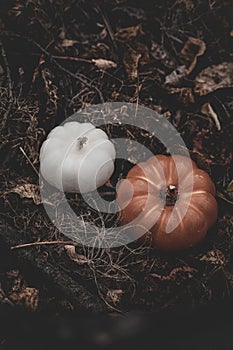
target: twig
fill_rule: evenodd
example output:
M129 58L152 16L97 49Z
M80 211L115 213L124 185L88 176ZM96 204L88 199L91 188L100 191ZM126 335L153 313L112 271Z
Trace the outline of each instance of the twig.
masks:
M31 161L22 147L19 147L20 150L31 166L37 175L38 176L39 176L39 172L38 171L35 167L33 163Z
M71 244L74 245L76 244L72 241L42 241L44 242L39 241L37 242L28 243L14 246L13 246L9 249L13 250L18 249L25 248L33 246L46 245L54 245L59 244L63 245L67 245Z
M4 64L5 65L6 73L8 84L8 92L10 100L14 99L13 98L12 85L13 87L12 82L11 75L9 66L6 54L2 41L0 39L0 51L3 58Z
M3 116L1 124L1 129L4 129L6 124L7 119L9 115L11 108L11 104L13 99L12 82L10 70L6 54L2 41L0 39L0 52L3 58L4 65L5 65L7 81L8 83L8 87L9 103L8 107Z
M107 17L104 12L102 8L99 6L97 6L97 9L101 15L103 20L108 33L113 45L115 52L117 52L117 46L115 41L114 34L111 27Z
M66 60L77 62L82 62L89 63L93 64L94 63L93 61L89 59L79 58L80 57L65 56L51 55L51 57L55 59ZM32 54L35 55L37 54Z

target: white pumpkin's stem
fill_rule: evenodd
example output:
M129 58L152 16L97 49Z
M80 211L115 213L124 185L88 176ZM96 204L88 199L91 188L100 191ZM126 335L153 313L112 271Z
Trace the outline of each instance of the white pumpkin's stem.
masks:
M79 150L81 150L83 147L87 142L88 139L85 135L84 137L80 137L77 139L78 143Z

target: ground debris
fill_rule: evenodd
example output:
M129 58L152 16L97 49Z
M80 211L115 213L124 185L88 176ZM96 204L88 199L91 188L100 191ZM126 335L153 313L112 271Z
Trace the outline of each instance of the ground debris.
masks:
M117 64L115 62L108 60L100 58L98 59L92 59L92 61L96 66L98 68L102 70L104 70L112 68L116 68L117 66Z
M201 108L201 112L211 118L214 122L218 131L222 130L221 129L221 125L217 114L214 110L210 103L205 103Z
M130 80L135 80L138 76L138 67L139 61L141 57L141 54L136 52L135 50L130 47L129 47L124 51L123 64L124 62L125 69Z
M176 86L180 84L183 80L187 74L187 70L185 65L180 65L182 66L179 66L168 75L166 76L165 81L165 85L172 86Z
M115 305L119 304L121 299L122 293L123 295L123 290L121 289L117 289L113 290L110 290L107 292L106 299L110 301L109 302L113 303Z
M185 64L187 68L187 75L191 73L195 67L197 62L197 58L205 53L206 47L206 45L203 40L197 38L191 37L189 37L187 41L185 43L183 48L180 53L180 57L182 61L184 61Z
M24 184L17 185L9 190L4 192L3 194L3 198L11 193L15 193L17 194L22 198L28 198L33 200L36 205L38 205L42 203L42 198L41 200L39 185L28 183L22 183Z
M144 33L142 29L142 25L140 24L138 24L138 25L130 27L124 28L122 28L118 31L114 35L116 39L122 42L127 42L141 35L144 35Z
M213 65L208 67L203 70L196 76L195 81L195 86L194 90L198 95L203 96L213 92L220 89L228 88L232 88L233 86L233 62L224 62L222 63L217 65Z
M184 266L180 267L177 267L173 269L172 270L168 275L162 275L155 273L151 273L150 276L154 278L158 279L161 281L174 281L178 282L179 278L178 277L179 274L181 277L181 278L186 280L188 277L189 279L193 278L194 274L198 272L195 268L192 268L188 266Z
M75 249L75 246L71 245L65 245L65 249L67 254L71 260L80 265L92 263L91 262L85 255L78 254Z
M177 67L177 63L173 56L163 47L165 46L160 45L157 43L153 41L152 42L152 43L150 51L151 56L157 61L159 62L165 67L169 69L173 69L173 70Z
M39 296L39 291L35 288L26 287L19 292L13 292L13 293L9 295L9 299L16 305L22 305L34 311L38 308Z

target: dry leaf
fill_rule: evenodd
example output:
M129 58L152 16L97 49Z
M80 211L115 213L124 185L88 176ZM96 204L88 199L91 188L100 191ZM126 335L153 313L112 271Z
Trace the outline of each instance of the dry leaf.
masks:
M134 38L138 37L140 35L144 35L141 24L138 24L138 25L130 27L120 29L115 35L114 35L116 39L122 42L127 42Z
M215 250L211 250L206 253L206 254L199 256L199 260L205 262L209 263L213 265L224 266L226 263L226 259L224 255L221 250L216 249Z
M206 46L204 42L200 39L192 37L189 37L180 53L182 61L184 62L187 68L187 74L190 74L195 67L197 62L197 58L202 55L203 55L206 49Z
M75 40L64 39L63 41L62 39L62 43L61 46L66 48L67 47L71 47L78 42Z
M168 92L173 95L175 95L178 100L185 105L189 105L195 102L192 89L187 87L178 88L172 87L170 88L168 88Z
M76 253L75 248L75 246L71 245L65 245L65 249L67 254L71 260L79 264L79 265L88 264L90 263L90 261L86 256Z
M194 90L198 95L203 96L219 89L228 88L232 88L233 86L233 62L224 62L222 63L217 65L213 65L209 67L208 67L200 72L195 79L195 88Z
M11 189L3 194L4 196L9 194L11 193L15 193L19 195L20 195L21 198L26 198L33 199L34 203L37 205L41 204L42 202L42 200L40 194L39 186L34 184L26 183L25 184L19 185Z
M39 300L39 292L38 290L34 288L27 287L25 288L19 292L13 292L13 293L9 295L9 299L17 305L24 305L28 308L34 311L37 309Z
M139 41L136 41L132 46L135 51L139 54L141 54L140 63L140 65L144 65L149 63L150 61L150 56L148 46L146 44Z
M174 69L173 70L177 67L177 64L173 57L168 53L164 47L160 45L155 42L152 42L151 51L151 56L157 61L161 62L162 65L170 69Z
M181 59L183 61L184 65L179 66L174 69L165 79L165 85L176 86L184 79L186 75L190 74L196 65L197 61L197 58L205 53L206 47L205 43L201 40L196 38L190 37L189 37L180 53ZM165 59L167 56L165 52L165 50L163 55ZM157 55L159 52L158 47L156 53Z
M184 65L180 66L179 66L168 75L166 76L165 81L165 85L175 86L179 84L183 79L186 75L186 66Z
M109 60L98 58L100 59L92 59L92 61L99 69L104 70L112 68L116 68L117 66L118 65L114 62Z
M113 290L109 290L107 293L107 299L109 299L109 301L113 302L114 306L115 305L119 304L121 297L123 293L123 290L121 289L117 289Z
M124 52L123 61L124 67L125 65L125 69L129 78L129 79L134 81L138 76L138 64L141 57L142 56L141 53L137 53L135 50L130 47L127 47Z
M203 104L203 105L201 109L201 112L209 117L211 117L215 123L217 130L219 131L221 130L221 126L220 122L218 118L218 116L210 104L211 103L207 103Z

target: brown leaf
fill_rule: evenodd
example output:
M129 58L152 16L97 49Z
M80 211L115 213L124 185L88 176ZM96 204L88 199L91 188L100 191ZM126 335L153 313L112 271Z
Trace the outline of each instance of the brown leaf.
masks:
M130 80L135 80L138 76L138 64L140 59L142 55L141 54L136 52L135 50L130 47L127 47L124 52L123 61L123 63L125 67L125 69Z
M3 194L5 196L11 193L15 193L19 195L20 195L21 198L26 198L33 199L34 203L37 205L41 204L42 202L42 200L40 194L39 186L34 184L26 183L25 184L19 185L7 191Z
M161 62L162 65L170 69L174 69L173 70L177 67L177 63L174 59L164 47L160 45L155 42L152 42L151 51L150 50L151 55L156 61Z
M63 41L62 39L62 43L61 46L66 48L67 47L71 47L78 42L75 40L64 39Z
M195 67L197 62L197 58L203 54L206 50L206 46L204 42L200 39L189 37L180 53L181 61L185 64L176 67L175 62L169 60L169 54L164 50L159 45L155 44L154 53L151 55L156 58L159 56L161 60L167 62L166 67L169 64L175 67L170 74L166 76L165 81L165 85L172 86L177 86Z
M97 67L98 68L102 70L104 70L112 68L116 68L117 66L117 64L115 62L108 60L100 58L98 59L92 59L92 61Z
M87 264L91 263L90 262L90 261L86 256L76 253L75 246L71 245L65 245L65 247L64 247L69 258L73 261L80 265Z
M149 63L150 62L150 58L148 46L146 44L139 41L136 41L133 45L133 49L139 54L141 54L140 63L140 65L144 65Z
M181 65L183 66L179 66L168 75L166 76L165 81L165 85L175 86L179 84L187 74L186 67L185 65Z
M115 305L119 304L121 297L123 293L123 290L119 289L114 289L116 290L109 290L107 293L107 299L109 299L109 301L113 302L114 306Z
M168 281L177 280L177 278L178 274L182 274L182 278L185 279L189 278L189 279L193 278L194 274L198 273L196 272L198 271L194 268L187 266L180 266L182 267L177 267L173 268L171 272L167 275L162 275L154 273L151 273L150 276L154 278L158 279L162 281Z
M206 49L206 46L204 42L200 39L192 37L189 37L180 53L182 61L183 61L187 68L187 74L190 74L195 67L197 62L197 58L202 55L203 55Z
M172 87L168 89L168 92L176 97L179 101L185 105L189 105L195 102L192 89L187 87L178 88Z
M195 88L194 90L198 95L203 96L215 91L219 89L228 88L232 88L233 86L233 62L224 62L222 63L217 65L213 65L209 67L206 68L199 73L195 79Z
M39 300L39 292L38 290L34 288L27 287L25 288L19 292L13 292L13 293L9 295L9 299L17 305L24 305L28 308L34 311L37 309Z
M142 25L140 24L138 24L138 25L130 27L120 29L120 30L114 35L116 39L122 42L127 42L134 38L135 38L140 35L144 35L144 33L142 29Z
M212 265L224 266L226 263L226 259L224 255L221 250L215 249L213 250L211 250L204 254L199 256L199 260L205 262L209 263Z

